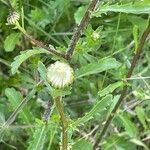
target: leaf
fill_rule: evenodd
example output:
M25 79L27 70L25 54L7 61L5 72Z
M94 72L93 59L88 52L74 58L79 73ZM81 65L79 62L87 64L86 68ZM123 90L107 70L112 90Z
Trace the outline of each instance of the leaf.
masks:
M30 143L29 148L28 146L27 150L43 150L44 144L46 140L46 125L41 125L43 126L40 126L36 128L35 129L33 136L33 139Z
M145 150L149 150L149 148L141 141L137 139L132 139L129 141L139 146L141 146L145 148Z
M109 85L101 91L98 92L98 95L101 97L113 92L113 91L119 87L123 86L123 82L121 81L114 83Z
M128 133L130 137L137 137L138 133L138 130L134 123L129 119L130 118L126 116L128 115L119 115L120 118L124 127L125 127L126 132Z
M18 42L20 37L20 33L11 33L11 34L7 36L4 42L4 48L6 52L10 52L14 50L15 46Z
M120 65L120 63L113 58L106 58L99 61L100 62L91 63L76 70L75 74L76 78L81 78L81 77L93 74L95 74L111 69L118 68Z
M23 52L18 56L14 58L14 62L12 62L11 67L12 67L11 70L12 74L15 74L18 70L18 69L21 64L22 63L27 59L32 56L36 54L46 53L50 53L46 50L42 49L35 49L33 50L28 50Z
M75 12L74 16L76 24L79 24L86 10L86 7L84 6L81 7L80 6L76 12Z
M103 112L107 106L109 106L112 101L112 95L107 95L107 96L100 100L98 100L91 110L81 118L78 119L71 124L70 123L70 127L71 131L73 128L73 131L76 127L81 125L84 124L91 119L96 115L99 113Z
M15 108L19 106L18 105L22 102L23 98L20 92L17 91L13 88L7 88L5 91L5 95L7 96L8 100L13 108L13 109L17 109ZM20 113L20 118L21 118L23 122L30 123L31 119L31 115L27 107L23 108L23 109Z
M146 120L145 116L146 116L143 108L142 108L138 106L135 108L135 109L137 116L140 121L145 129L147 129Z
M150 12L150 4L144 4L142 3L144 2L140 3L139 2L134 4L130 3L121 5L116 4L112 5L108 5L108 4L101 6L100 4L99 9L96 10L93 14L93 15L97 17L101 17L101 14L109 12L120 12L125 13L140 14L149 14Z
M72 150L93 150L92 145L92 144L87 141L83 139L81 140L80 140L76 142L75 143L72 147Z

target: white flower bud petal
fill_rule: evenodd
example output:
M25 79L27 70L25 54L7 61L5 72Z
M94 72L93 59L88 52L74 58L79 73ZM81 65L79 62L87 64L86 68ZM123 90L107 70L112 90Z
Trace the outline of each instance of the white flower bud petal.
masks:
M15 12L12 12L8 15L7 20L8 24L14 24L19 20L20 16L17 12L13 11Z
M58 61L56 62L55 63L50 65L48 68L47 74L47 78L48 82L52 84L52 86L56 87L57 88L63 88L67 86L73 82L73 70L68 64Z

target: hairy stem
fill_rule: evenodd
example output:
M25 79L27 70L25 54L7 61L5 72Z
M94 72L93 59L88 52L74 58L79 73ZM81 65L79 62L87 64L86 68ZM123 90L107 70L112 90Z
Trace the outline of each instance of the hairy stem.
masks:
M60 117L62 126L62 150L67 150L68 144L68 135L67 130L68 126L68 122L64 112L64 106L62 100L62 98L61 97L57 97L53 100L55 100L55 104L58 112L59 112Z
M75 47L82 33L84 28L85 28L89 21L90 17L90 15L91 11L92 11L94 10L96 5L98 2L98 0L92 0L83 17L79 25L75 30L72 37L69 45L68 48L66 55L66 58L69 59L70 59L73 54L73 53L75 49Z
M105 127L103 127L101 132L97 138L97 139L94 145L94 149L96 149L104 136L109 126L115 115L115 114L120 106L126 95L128 86L127 85L126 83L121 93L121 95L118 101L114 107L111 113L108 117L104 126ZM131 63L131 67L130 67L128 72L126 76L126 78L130 78L137 63L139 59L140 55L142 51L142 49L146 40L146 39L148 36L150 32L150 20L149 23L141 38L139 42L139 44L136 50L136 54L134 56Z

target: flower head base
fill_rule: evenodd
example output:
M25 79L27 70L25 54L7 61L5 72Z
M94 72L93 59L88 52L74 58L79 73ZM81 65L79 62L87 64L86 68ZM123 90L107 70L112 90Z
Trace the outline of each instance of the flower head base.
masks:
M52 84L52 86L54 86L56 88L63 88L67 86L73 82L73 78L74 78L73 74L73 70L68 64L58 61L56 62L55 63L50 65L48 68L47 74L47 78L48 82Z
M7 20L8 24L14 24L19 20L20 16L17 12L13 11L15 12L12 12L8 15Z

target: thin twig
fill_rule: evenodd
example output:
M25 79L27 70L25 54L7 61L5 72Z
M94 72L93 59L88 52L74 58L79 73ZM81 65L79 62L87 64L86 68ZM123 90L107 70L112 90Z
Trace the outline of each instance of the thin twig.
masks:
M118 101L114 107L111 113L108 117L104 126L102 129L102 130L99 136L98 136L96 141L94 145L94 149L96 149L104 136L110 124L113 119L116 112L120 106L126 95L128 86L127 85L126 83L121 93L121 95ZM140 55L142 51L142 49L146 40L146 39L148 36L150 32L150 21L149 23L141 38L139 42L139 44L136 50L136 53L133 58L131 65L131 67L130 67L128 72L126 78L130 78L137 63L139 59Z
M69 45L68 48L66 55L66 58L69 59L70 59L73 54L73 53L75 49L75 47L82 33L84 28L85 28L89 21L91 12L95 9L95 7L98 2L98 0L92 0L83 17L79 25L75 30L72 37Z
M46 50L47 50L53 54L57 55L55 56L63 57L65 60L65 55L59 52L58 52L53 48L51 48L47 46L42 42L39 41L35 39L26 32L19 24L20 23L16 23L17 28L29 39L31 43L37 46L45 49Z

